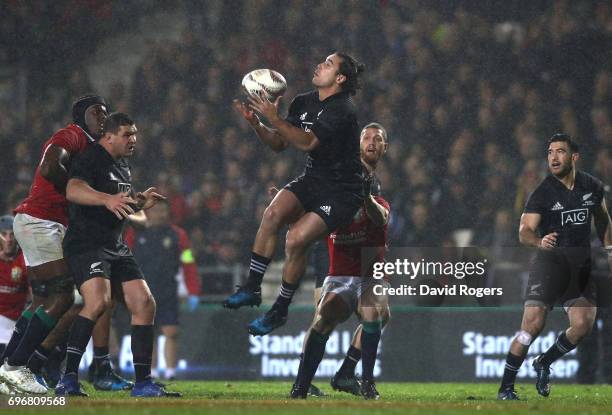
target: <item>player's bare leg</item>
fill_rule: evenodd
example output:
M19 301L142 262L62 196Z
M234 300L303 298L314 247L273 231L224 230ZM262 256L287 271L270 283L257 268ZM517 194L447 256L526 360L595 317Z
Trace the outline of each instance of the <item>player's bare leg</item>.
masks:
M503 400L516 400L518 397L514 389L516 376L527 354L529 347L533 341L541 332L545 324L547 313L547 307L543 305L525 305L520 332L513 340L506 358L506 364L502 380L498 394L498 399Z
M251 322L248 327L249 333L256 335L264 335L285 324L287 319L288 309L293 296L306 269L308 248L317 240L329 233L327 226L321 217L317 213L308 212L292 225L287 234L285 249L285 260L280 291L278 296L271 309L267 313Z
M302 206L295 194L290 191L284 189L278 192L270 204L265 210L255 240L252 251L248 277L245 286L239 288L236 293L226 299L223 303L223 307L235 309L245 306L258 306L261 302L260 286L265 272L275 251L279 232L282 227L295 222L303 215L304 211Z
M166 367L164 377L169 380L173 380L176 376L177 358L177 347L179 332L178 326L174 325L167 325L161 327L161 331L165 338L164 356L166 361Z
M594 323L597 310L593 303L584 298L578 298L567 310L570 326L567 330L561 333L554 344L544 353L535 358L533 362L533 366L537 373L536 388L539 394L546 397L550 394L550 365L559 358L573 350L582 339L590 333Z

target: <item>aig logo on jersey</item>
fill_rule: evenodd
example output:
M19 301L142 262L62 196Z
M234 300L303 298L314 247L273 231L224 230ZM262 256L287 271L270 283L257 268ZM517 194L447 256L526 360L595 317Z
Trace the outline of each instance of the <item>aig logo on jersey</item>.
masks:
M588 219L588 209L577 209L573 210L560 212L562 213L562 226L571 225L579 225L586 224Z
M120 182L118 184L118 192L121 193L131 193L131 191L132 187L130 183L126 183Z

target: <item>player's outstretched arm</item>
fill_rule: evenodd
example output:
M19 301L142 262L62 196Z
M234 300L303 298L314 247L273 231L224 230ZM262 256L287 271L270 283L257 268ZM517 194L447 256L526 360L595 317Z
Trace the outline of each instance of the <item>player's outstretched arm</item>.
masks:
M134 209L129 205L137 202L126 193L119 193L112 195L94 190L86 181L76 178L71 178L68 182L66 188L66 197L70 202L81 205L94 206L104 206L115 215L119 219L125 218L134 213Z
M233 105L236 111L242 115L252 127L260 140L274 151L277 152L283 151L288 145L276 131L264 125L252 109L246 104L238 100L234 100Z
M526 246L535 247L543 249L552 249L556 246L557 236L558 234L555 232L548 234L541 238L537 235L537 228L541 220L541 215L536 213L525 213L521 215L519 230L519 239L520 243Z
M47 147L40 164L40 172L41 176L52 183L57 190L61 193L65 192L68 179L68 171L66 166L71 155L62 147L53 144Z
M249 104L251 108L259 113L267 119L272 126L274 131L281 136L281 140L293 146L302 151L308 152L314 150L319 144L319 140L312 131L306 131L293 125L287 121L281 118L278 114L278 107L280 102L281 96L278 97L274 103L269 102L268 100L258 95L249 95Z

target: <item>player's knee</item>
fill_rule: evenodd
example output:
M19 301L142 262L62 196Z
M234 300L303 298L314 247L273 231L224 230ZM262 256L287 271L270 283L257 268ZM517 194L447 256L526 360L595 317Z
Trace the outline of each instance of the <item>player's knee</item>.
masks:
M327 335L332 332L336 325L336 322L332 319L325 316L319 314L316 318L311 328L323 335Z
M539 316L534 316L525 320L521 329L521 331L526 331L524 332L530 333L531 336L535 338L544 329L545 319Z
M287 254L294 254L305 250L306 245L306 241L303 234L297 230L290 230L287 234L286 238L285 249Z
M156 311L156 303L154 297L150 292L139 297L137 306L136 307L139 313L148 316L154 316Z
M265 227L271 228L272 230L280 228L283 220L282 216L279 209L275 206L268 206L264 211L262 221L262 226Z
M71 290L71 292L59 293L55 293L49 298L50 302L50 306L48 308L49 312L58 316L60 316L67 312L74 304L74 294Z
M91 315L97 318L112 307L112 302L110 296L105 295L101 295L101 296L91 300L87 299L84 304L83 309L87 315Z

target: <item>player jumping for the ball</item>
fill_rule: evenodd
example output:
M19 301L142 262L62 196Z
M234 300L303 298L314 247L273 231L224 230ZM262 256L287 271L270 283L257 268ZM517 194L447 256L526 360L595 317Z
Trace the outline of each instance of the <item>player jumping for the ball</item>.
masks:
M315 90L295 97L289 108L288 116L285 120L278 115L279 97L272 103L260 96L249 96L249 105L235 100L234 105L238 112L249 122L262 142L274 150L280 152L290 145L308 153L304 173L284 187L265 210L252 250L249 275L246 283L224 302L225 307L234 309L244 306L260 305L261 301L260 285L275 250L279 230L286 225L292 225L286 236L285 259L280 292L272 308L264 315L251 322L248 328L251 334L264 335L286 323L289 305L305 269L308 249L313 242L326 236L341 225L348 224L363 202L363 173L359 150L359 135L360 131L354 104L351 98L359 87L360 76L364 66L347 54L336 52L328 57L316 67L312 80ZM260 114L267 119L271 127L263 125L256 113Z
M557 303L562 304L569 318L569 328L561 333L554 344L544 353L536 357L532 363L537 375L536 388L539 395L548 396L550 392L550 364L571 351L590 332L596 317L596 297L595 286L591 276L591 257L590 242L592 217L598 234L609 254L612 249L612 228L605 201L604 186L599 180L581 171L575 170L578 157L578 145L566 134L555 134L549 139L548 156L548 166L550 173L529 197L520 221L519 237L522 245L539 248L531 264L521 330L511 344L498 396L499 400L518 400L514 385L518 372L527 354L530 345L543 329L548 311Z

